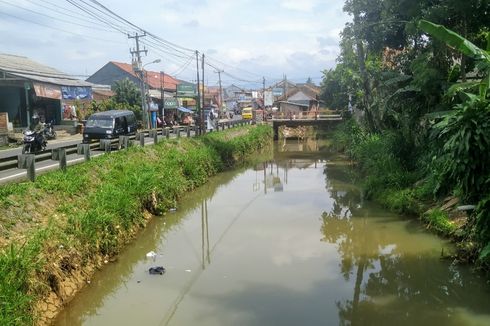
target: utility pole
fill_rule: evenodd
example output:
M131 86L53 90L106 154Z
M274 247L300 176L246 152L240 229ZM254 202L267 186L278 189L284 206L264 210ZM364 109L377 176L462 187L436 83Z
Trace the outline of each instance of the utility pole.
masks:
M197 83L197 91L196 108L197 108L200 119L200 127L199 125L201 133L203 130L203 111L201 107L200 85L199 66L199 53L196 49L195 53L196 57L196 63Z
M285 88L285 98L287 103L288 99L288 86L287 75L285 75L285 84L284 82L285 86L284 84Z
M262 97L263 102L264 116L265 114L265 106L266 108L265 101L265 77L263 77L263 87L262 92L263 90Z
M165 104L164 95L164 79L165 75L163 71L160 72L161 91L161 109L159 113L160 117L162 120L162 125L163 127L164 115Z
M221 70L218 70L214 72L217 73L218 73L219 81L219 111L221 114L223 103L222 88L221 77L221 73L225 71Z
M136 45L136 49L130 50L132 57L132 61L133 71L139 76L141 83L141 91L142 113L144 124L144 128L147 128L148 121L145 102L146 102L145 86L144 75L140 53L144 52L146 56L147 52L147 49L140 50L139 43L139 38L146 36L146 32L141 35L136 32L134 36L128 34L128 38L130 39L134 38Z
M202 104L204 108L205 97L205 93L204 78L204 74L205 56L203 52L202 57L202 63L201 61L202 69L202 89L203 87L202 96ZM204 128L204 120L201 120L203 130L206 131L206 128Z
M283 95L284 99L286 95L286 76L287 75L283 74Z

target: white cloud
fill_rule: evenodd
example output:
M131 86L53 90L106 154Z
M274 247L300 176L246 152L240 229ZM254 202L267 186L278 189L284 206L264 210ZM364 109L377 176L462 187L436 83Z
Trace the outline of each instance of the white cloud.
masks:
M223 1L219 0L148 0L136 11L129 0L105 0L104 5L128 20L162 38L189 49L196 49L220 61L238 68L265 75L300 74L291 69L315 71L324 70L335 58L339 48L335 43L348 17L339 13L343 4L343 0L276 0L272 1L246 0ZM2 51L27 56L65 72L94 72L110 60L129 61L131 57L128 50L136 45L125 34L99 33L63 22L42 20L43 24L50 25L52 29L1 16L0 28L5 36ZM154 66L155 70L176 71L187 62L187 56L168 48L154 49L155 42L147 37L145 41L149 54L144 60L162 59L162 63ZM180 77L192 79L195 74L195 64L190 64ZM240 78L251 79L232 67L222 67ZM16 10L15 14L27 19L36 20L26 12ZM77 12L75 7L65 3L61 7ZM65 53L62 61L52 53ZM36 10L50 14L44 8L36 6ZM182 57L168 55L168 50ZM74 32L80 35L67 34L62 31ZM208 74L209 79L217 76ZM29 2L22 2L26 7ZM34 47L27 45L36 43Z
M302 11L307 12L311 12L313 8L314 8L318 1L312 0L283 0L280 5L281 7L292 10Z

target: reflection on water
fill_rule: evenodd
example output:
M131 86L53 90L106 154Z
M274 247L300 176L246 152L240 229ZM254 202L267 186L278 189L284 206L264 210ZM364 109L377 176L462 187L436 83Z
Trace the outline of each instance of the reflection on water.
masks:
M450 250L450 245L425 231L416 221L403 219L363 200L358 188L350 182L348 166L322 150L324 144L308 140L311 151L306 153L295 139L283 146L280 142L274 149L274 159L257 163L247 169L220 174L209 183L182 199L176 212L154 220L140 235L133 245L124 252L116 263L107 265L87 289L70 304L57 321L57 325L131 325L141 323L148 325L400 325L490 325L489 288L485 281L462 266L455 266L439 258L441 250ZM162 265L168 270L164 276L149 275L147 269L155 265ZM155 260L144 257L148 251L158 252Z
M346 281L352 280L354 284L351 298L336 301L341 323L351 325L367 324L382 325L402 324L407 325L421 324L428 325L490 325L489 289L485 282L464 267L451 265L449 262L440 260L431 248L437 248L436 239L427 241L429 236L419 230L419 226L411 221L404 221L377 211L367 203L361 203L359 192L349 184L342 184L336 176L344 171L334 167L327 167L325 171L329 193L335 200L335 204L330 211L325 211L322 215L322 232L325 237L321 240L336 245L340 260L341 273ZM401 234L398 228L401 223L406 230L405 234Z

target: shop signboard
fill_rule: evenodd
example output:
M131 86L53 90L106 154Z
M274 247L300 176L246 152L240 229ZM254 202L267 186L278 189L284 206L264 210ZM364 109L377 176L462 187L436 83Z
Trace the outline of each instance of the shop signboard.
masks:
M272 91L265 91L264 94L264 105L267 106L272 106L273 104L273 95Z
M196 96L196 86L194 85L183 84L179 84L178 86L177 84L177 96L180 97L192 97Z
M283 90L284 92L283 88L273 88L272 92L273 94L273 96L282 96L283 94Z
M164 108L167 109L176 109L178 107L178 103L176 98L165 98L164 101Z

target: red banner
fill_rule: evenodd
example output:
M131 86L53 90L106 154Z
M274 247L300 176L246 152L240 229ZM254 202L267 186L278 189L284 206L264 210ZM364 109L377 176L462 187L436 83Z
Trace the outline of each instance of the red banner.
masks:
M55 99L61 99L61 90L60 86L58 86L47 84L33 83L34 88L37 96L40 97Z

